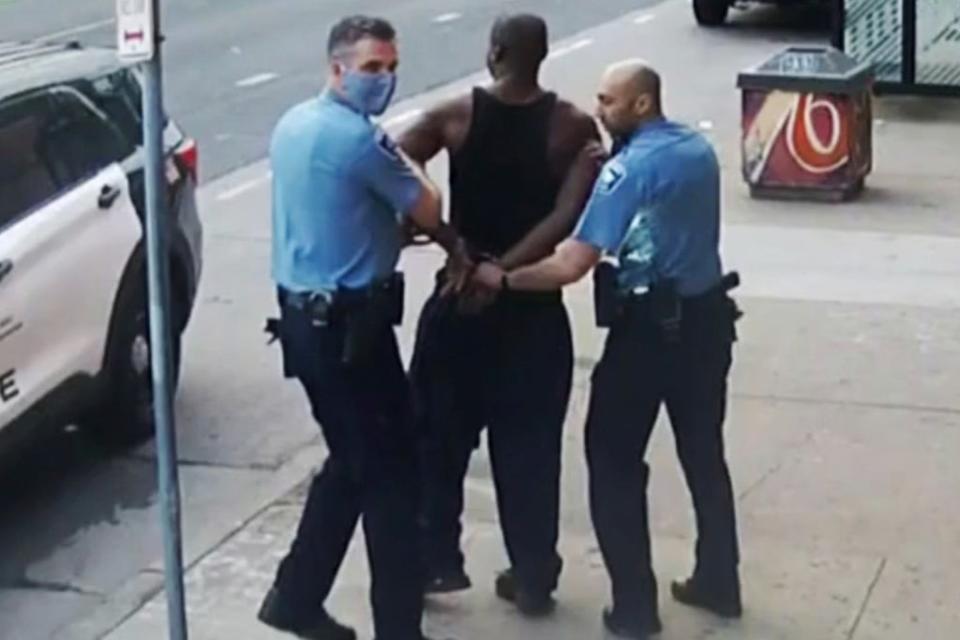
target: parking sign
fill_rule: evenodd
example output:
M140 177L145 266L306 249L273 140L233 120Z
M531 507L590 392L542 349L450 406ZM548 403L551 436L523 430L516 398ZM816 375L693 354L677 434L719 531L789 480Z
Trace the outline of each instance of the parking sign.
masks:
M116 6L117 20L117 45L119 58L126 63L143 62L153 58L155 50L154 25L154 0L117 0Z

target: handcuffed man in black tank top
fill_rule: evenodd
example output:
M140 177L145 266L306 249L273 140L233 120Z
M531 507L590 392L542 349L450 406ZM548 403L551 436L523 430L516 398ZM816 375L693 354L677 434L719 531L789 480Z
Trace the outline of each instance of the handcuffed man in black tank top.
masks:
M427 593L451 592L471 587L460 548L463 484L472 450L477 446L482 428L487 428L500 520L511 567L496 579L496 593L530 616L550 612L562 562L557 552L562 431L570 392L573 360L570 323L560 294L504 293L489 299L440 296L444 275L438 273L438 291L427 302L421 316L411 370L416 405L423 430L425 548L430 572ZM450 157L451 223L474 251L492 258L507 270L545 258L572 231L599 171L600 139L593 118L539 86L539 69L549 50L545 21L529 14L498 19L492 30L487 63L494 83L444 103L424 114L400 139L400 147L416 162L425 163L445 149Z

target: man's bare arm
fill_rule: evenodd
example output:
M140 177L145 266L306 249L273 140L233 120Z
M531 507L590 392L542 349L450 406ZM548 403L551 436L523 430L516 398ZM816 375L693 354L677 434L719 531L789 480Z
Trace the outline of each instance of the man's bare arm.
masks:
M423 114L399 137L398 144L405 155L419 165L423 167L446 147L445 124L445 114L444 107L440 106Z
M447 146L445 106L441 106L420 116L414 124L402 134L398 142L401 153L414 169L421 181L433 185L426 176L425 165ZM431 215L421 216L412 215L410 219L418 230L428 236L443 248L450 257L455 284L451 287L459 291L472 268L466 244L453 227L443 220L439 206Z
M586 119L583 124L584 132L581 139L583 147L568 171L558 195L554 208L549 215L530 231L522 240L512 247L498 261L504 269L509 270L538 261L552 253L558 244L571 233L588 199L603 161L597 157L602 150L599 133L592 119Z

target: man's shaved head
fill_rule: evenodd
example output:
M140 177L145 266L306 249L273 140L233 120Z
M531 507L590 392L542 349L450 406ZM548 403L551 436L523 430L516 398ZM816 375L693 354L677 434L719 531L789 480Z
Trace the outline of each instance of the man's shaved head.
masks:
M601 85L610 87L634 99L647 95L651 96L656 102L660 102L661 83L659 74L642 60L626 60L612 65L605 71Z
M530 78L535 78L548 52L548 29L545 21L540 17L529 14L515 14L500 17L493 26L490 37L490 48L488 56L488 65L495 78L504 73L515 74Z
M634 59L616 63L607 68L602 76L598 93L598 116L611 135L618 137L630 134L645 121L662 114L661 88L660 76L653 68L643 61Z

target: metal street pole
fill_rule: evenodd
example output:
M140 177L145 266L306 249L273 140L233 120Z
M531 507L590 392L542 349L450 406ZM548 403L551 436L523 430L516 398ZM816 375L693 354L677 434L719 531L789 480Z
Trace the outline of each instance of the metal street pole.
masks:
M185 609L180 502L172 386L172 364L168 245L169 218L167 208L165 184L164 115L162 85L160 0L153 0L145 10L152 11L152 32L145 35L153 39L155 49L152 57L142 63L145 81L143 97L143 128L146 162L146 228L151 359L158 462L159 500L163 531L165 582L168 613L169 640L188 640Z

